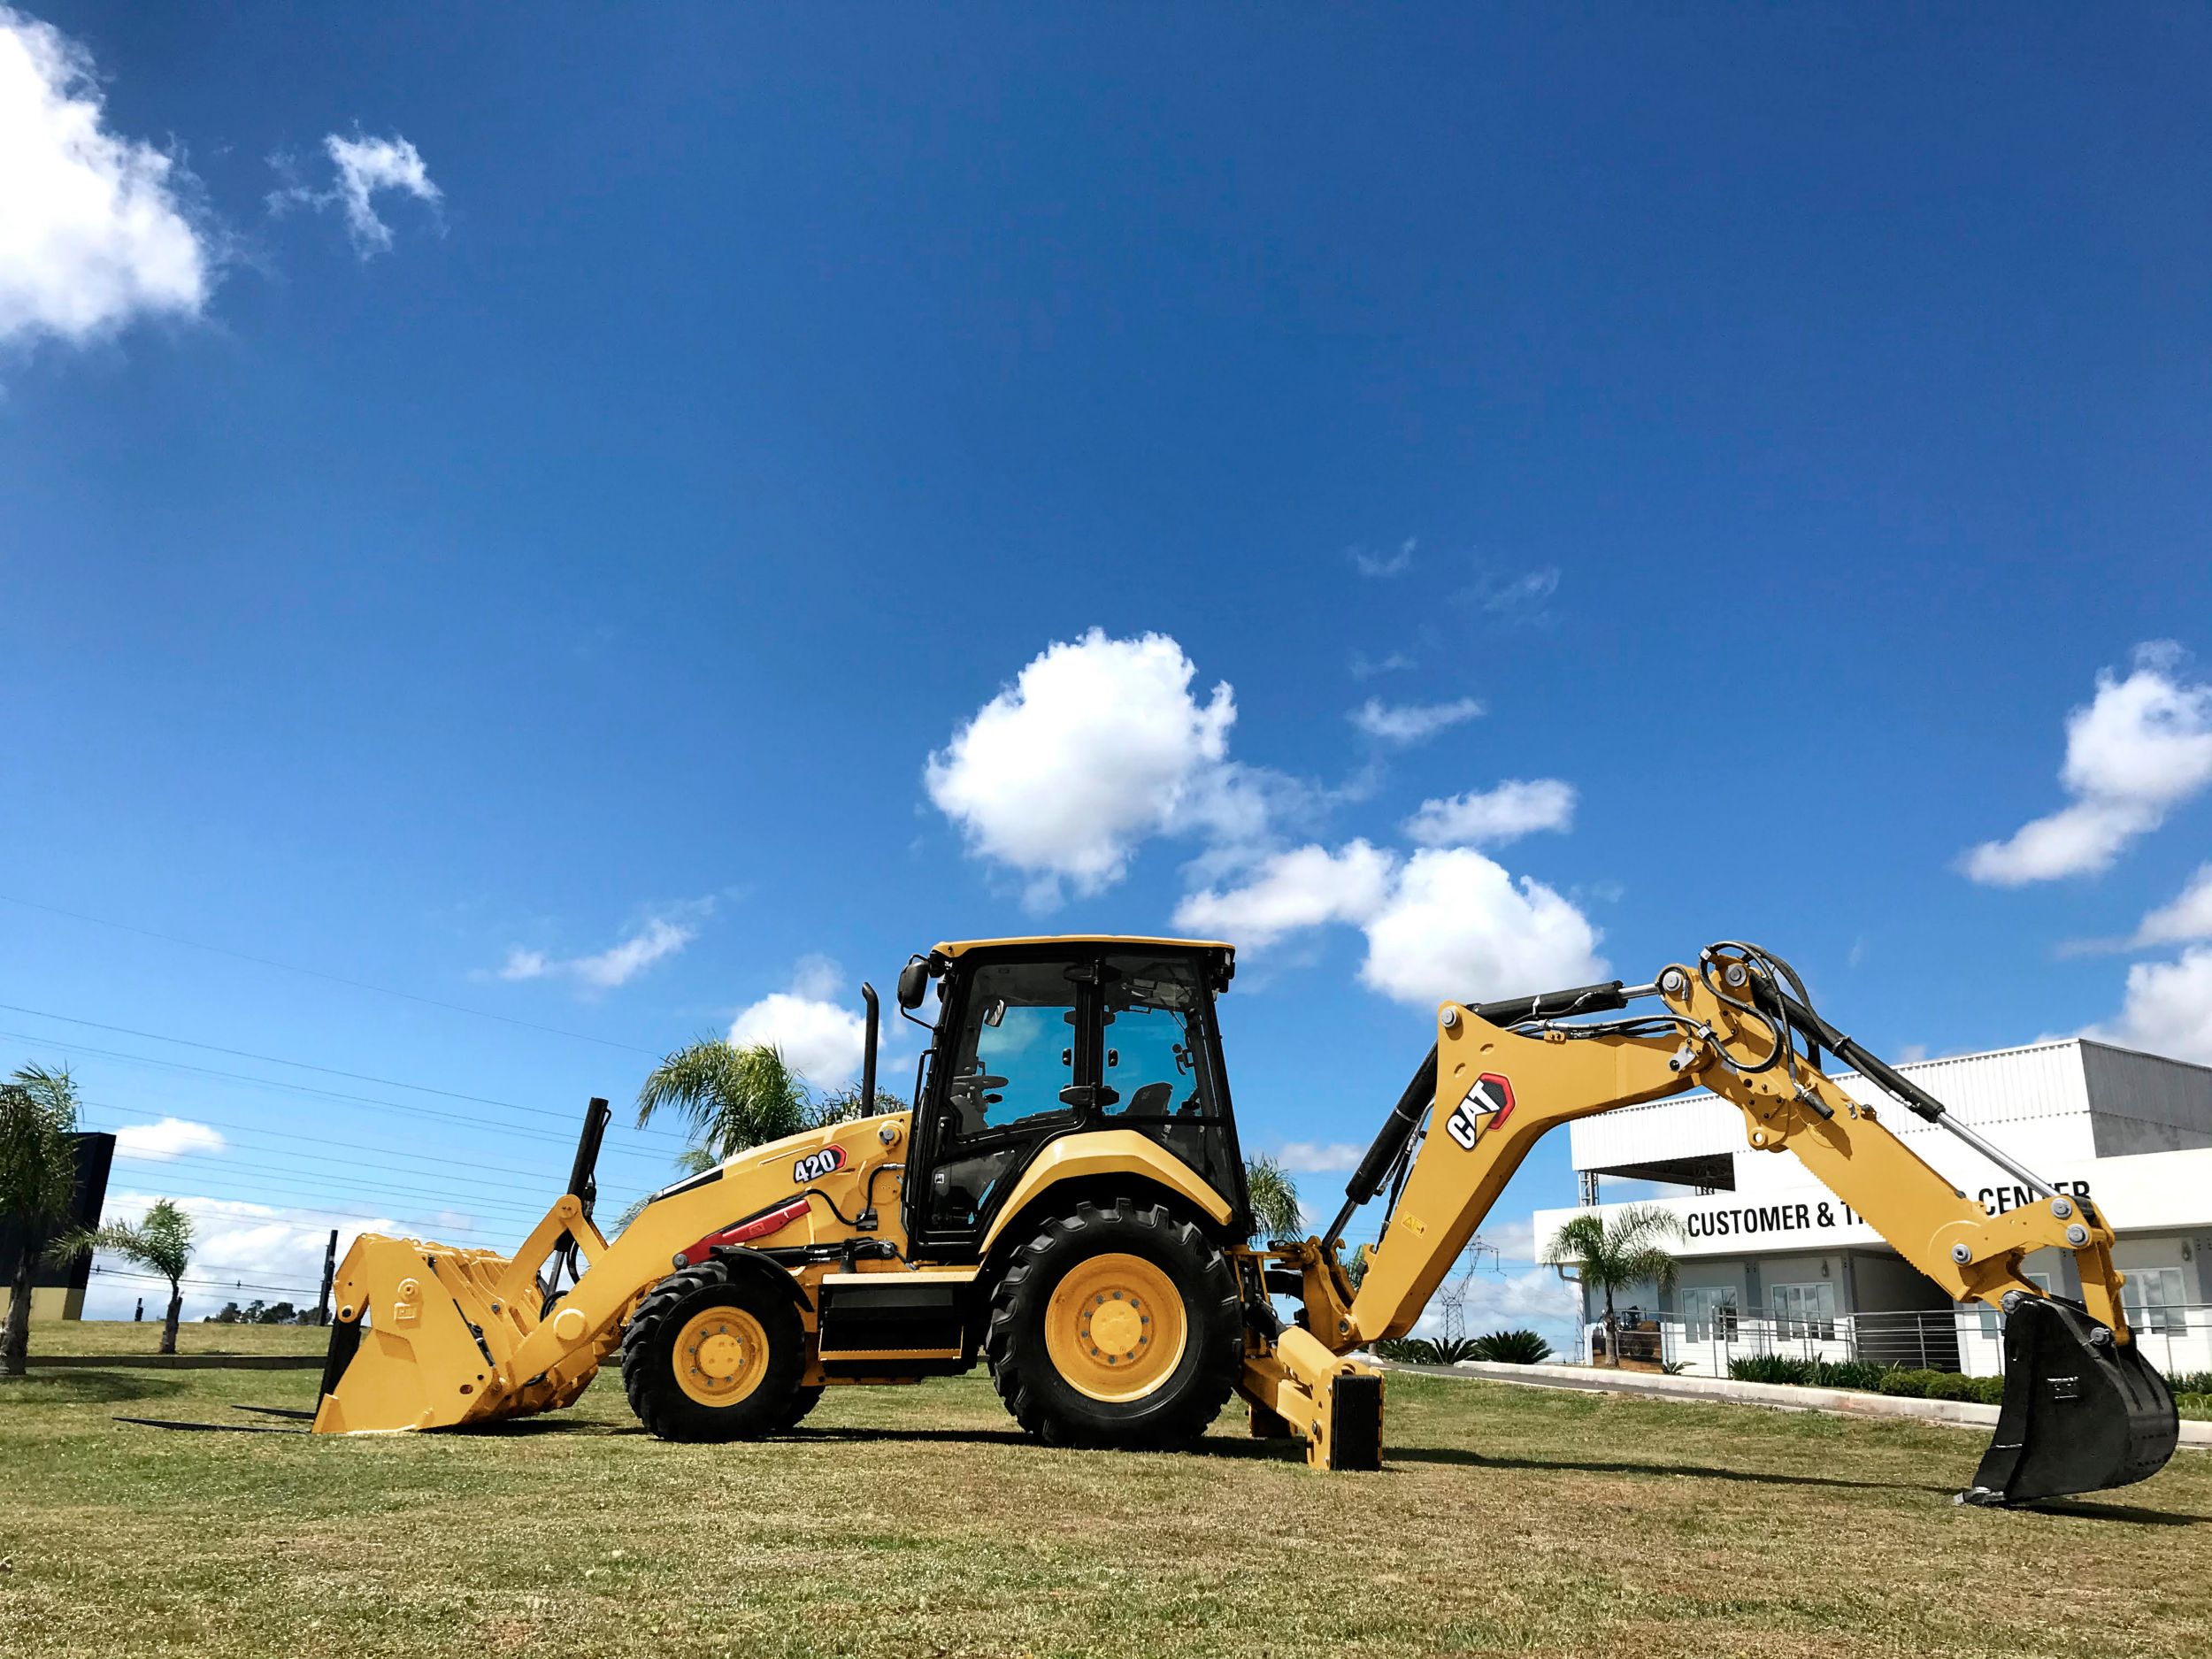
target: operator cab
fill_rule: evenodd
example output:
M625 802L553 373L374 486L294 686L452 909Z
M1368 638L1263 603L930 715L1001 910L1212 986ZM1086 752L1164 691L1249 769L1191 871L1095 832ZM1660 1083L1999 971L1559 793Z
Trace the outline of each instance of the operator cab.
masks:
M903 1196L905 1230L918 1260L972 1261L1009 1194L1034 1159L1056 1140L1087 1133L1129 1129L1161 1145L1229 1203L1232 1232L1248 1231L1248 1208L1213 1003L1233 973L1233 949L1219 942L1087 936L941 944L902 971L897 999L911 1018L933 979L940 1009L918 1074L914 1141Z

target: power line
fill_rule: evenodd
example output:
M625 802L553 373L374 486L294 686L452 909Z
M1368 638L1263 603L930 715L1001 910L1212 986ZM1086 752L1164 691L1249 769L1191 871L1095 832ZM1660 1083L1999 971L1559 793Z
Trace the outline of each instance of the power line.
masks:
M326 1206L268 1203L265 1195L211 1191L189 1195L207 1198L221 1202L253 1204L264 1209L280 1210L297 1215L319 1217L347 1222L389 1222L397 1218L368 1210L336 1209ZM449 1233L497 1241L511 1238L511 1234L495 1234L480 1229L457 1225L442 1230ZM195 1182L205 1186L229 1185L222 1182ZM280 1224L284 1217L267 1217ZM247 1217L236 1218L249 1221L261 1218Z
M287 1096L308 1096L490 1131L510 1139L528 1139L559 1146L573 1146L568 1138L554 1133L490 1122L479 1118L358 1095L162 1059L73 1043L65 1045L73 1055L93 1055L129 1064L220 1078L279 1092ZM665 1155L620 1146L603 1147L603 1154L653 1159ZM49 1039L0 1030L0 1036L24 1041L42 1042ZM668 1132L630 1130L634 1133L664 1134Z
M240 1280L214 1280L188 1277L178 1281L181 1287L191 1289L249 1289L309 1294L319 1294L319 1287L286 1285L273 1285ZM165 1285L169 1283L165 1275L120 1269L108 1268L95 1264L90 1271L94 1276L150 1281Z
M481 1118L382 1100L306 1085L69 1041L63 1044L73 1053L88 1054L130 1064L227 1079L294 1095L306 1095L497 1131L501 1134L541 1140L557 1144L568 1144L566 1137L549 1132L491 1123ZM51 1043L57 1040L46 1035L0 1031L0 1036L28 1043ZM670 1131L631 1127L627 1133L680 1141L685 1138ZM626 1156L650 1157L655 1155L633 1148L616 1147L606 1149ZM520 1110L556 1117L562 1115L540 1109L517 1107ZM152 1036L154 1041L184 1041ZM486 1102L504 1107L505 1102Z
M188 1121L213 1129L228 1130L242 1135L266 1136L301 1141L321 1147L373 1153L386 1157L449 1166L453 1158L402 1150L387 1146L342 1141L196 1116ZM111 1102L85 1100L85 1107L127 1120L123 1126L153 1125L177 1117L173 1111L155 1115L144 1109L126 1107ZM472 1156L467 1160L469 1170L518 1175L535 1180L544 1179L545 1171L482 1164ZM284 1148L255 1148L284 1155Z
M438 1190L392 1185L371 1179L351 1180L341 1174L327 1175L236 1161L219 1153L183 1153L166 1157L119 1153L115 1163L167 1168L184 1163L216 1162L225 1169L245 1173L279 1176L296 1185L340 1188L334 1195L347 1198L357 1193L428 1202L450 1208L464 1203L475 1210L499 1210L537 1217L551 1206L536 1207L517 1199L493 1198L455 1189Z
M231 1056L273 1064L383 1087L392 1087L467 1102L540 1116L567 1119L572 1114L345 1070L90 1020L17 1005L0 1003L0 1009L144 1040L157 1041Z
M653 1055L655 1051L639 1046L411 993L295 964L287 963L12 895L0 895L0 902L268 967L300 974L418 1003L519 1027L635 1053Z

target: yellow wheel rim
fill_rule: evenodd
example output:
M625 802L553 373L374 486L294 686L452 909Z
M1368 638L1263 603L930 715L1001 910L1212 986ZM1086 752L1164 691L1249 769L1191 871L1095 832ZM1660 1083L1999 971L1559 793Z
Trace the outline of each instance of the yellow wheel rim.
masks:
M1131 1254L1108 1252L1078 1263L1058 1284L1048 1301L1044 1321L1048 1353L1058 1374L1079 1393L1095 1400L1115 1402L1138 1400L1156 1391L1176 1370L1187 1341L1187 1322L1181 1296L1167 1273L1148 1261Z
M679 1386L692 1401L711 1407L726 1407L746 1399L758 1387L767 1370L768 1344L765 1328L751 1313L733 1306L710 1308L688 1319L677 1333L672 1360Z

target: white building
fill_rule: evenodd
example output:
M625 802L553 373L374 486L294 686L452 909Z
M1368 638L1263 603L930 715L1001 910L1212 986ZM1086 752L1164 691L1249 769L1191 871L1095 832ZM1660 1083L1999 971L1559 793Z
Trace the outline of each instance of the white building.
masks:
M1724 1374L1730 1357L1763 1351L1873 1360L1992 1375L2002 1368L1999 1315L1979 1303L1955 1305L1789 1156L1752 1149L1739 1109L1704 1093L1582 1119L1570 1126L1571 1156L1586 1200L1600 1194L1600 1179L1653 1181L1683 1224L1678 1284L1665 1292L1649 1284L1615 1296L1617 1310L1658 1325L1664 1355L1694 1373ZM2169 1375L2212 1366L2212 1069L2078 1039L1909 1064L1899 1068L1967 1124L2045 1180L2092 1198L2116 1236L2115 1262L2126 1279L2124 1305L2150 1360ZM1837 1079L1852 1094L1886 1108L1880 1118L1924 1160L1994 1214L2029 1200L2028 1190L1956 1138L1899 1105L1855 1073ZM2055 1294L2080 1295L2070 1254L2044 1249L2026 1259L2027 1272ZM1584 1292L1585 1340L1602 1322L1603 1298ZM1540 1241L1578 1211L1539 1211L1534 1225Z

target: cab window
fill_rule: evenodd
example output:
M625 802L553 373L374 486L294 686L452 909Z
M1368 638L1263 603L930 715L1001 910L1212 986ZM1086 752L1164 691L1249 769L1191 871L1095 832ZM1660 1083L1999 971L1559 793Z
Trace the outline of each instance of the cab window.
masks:
M1043 1114L1068 1112L1060 1093L1072 1083L1076 987L1065 977L1064 964L1002 964L979 970L971 987L948 1088L949 1131L956 1139L967 1139Z

